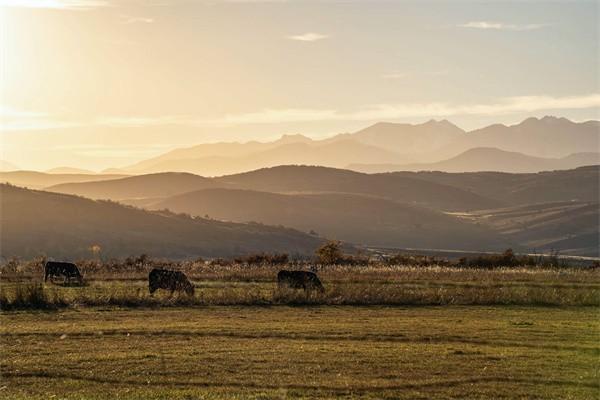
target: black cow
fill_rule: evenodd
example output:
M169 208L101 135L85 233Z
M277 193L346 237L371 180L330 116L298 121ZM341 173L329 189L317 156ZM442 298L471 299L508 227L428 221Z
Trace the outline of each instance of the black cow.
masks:
M74 278L81 284L83 282L83 278L78 268L75 264L66 262L60 262L48 261L45 265L45 277L44 281L46 282L48 278L60 277L62 276L66 282Z
M277 276L278 286L281 288L286 287L298 289L301 288L307 291L314 289L324 292L324 288L321 282L315 273L307 271L297 271L281 270Z
M175 290L180 291L185 291L190 296L194 296L194 287L183 272L161 269L153 269L149 274L149 291L151 295L158 289L165 289L170 290L172 295Z

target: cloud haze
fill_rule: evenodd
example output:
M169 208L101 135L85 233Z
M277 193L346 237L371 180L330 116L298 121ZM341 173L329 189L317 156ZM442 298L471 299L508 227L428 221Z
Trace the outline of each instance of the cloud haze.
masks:
M299 41L310 42L318 41L329 37L329 35L322 34L318 33L310 32L308 33L307 33L296 35L287 36L286 38L293 40Z
M177 115L150 117L105 116L89 121L76 121L50 118L48 114L29 111L23 111L6 108L3 109L1 131L24 130L38 130L77 126L142 127L172 125L205 126L221 127L226 126L239 126L255 124L276 124L292 122L353 121L370 121L393 120L408 118L428 118L473 115L492 116L541 111L600 108L600 94L588 94L590 95L556 97L539 95L501 98L489 103L459 104L450 104L442 102L420 103L400 103L364 105L353 111L346 112L334 109L304 109L300 108L280 109L272 108L248 113L230 114L217 118L205 119L192 116Z
M473 21L462 24L459 24L458 27L465 28L493 30L523 31L527 31L540 29L546 26L545 24L526 24L524 25L508 24L500 22L480 21Z

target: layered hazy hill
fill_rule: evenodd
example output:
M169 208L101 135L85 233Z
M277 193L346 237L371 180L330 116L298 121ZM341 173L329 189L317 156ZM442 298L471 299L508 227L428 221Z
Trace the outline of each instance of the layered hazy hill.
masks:
M280 193L314 193L327 192L360 194L380 197L441 210L468 210L497 207L504 204L491 198L486 198L472 192L444 184L408 177L382 174L370 175L346 170L322 167L296 166L280 166L239 174L216 178L206 178L190 174L178 173L151 174L100 182L91 182L55 185L47 189L51 191L73 194L98 199L108 199L117 200L164 197L206 188L244 189Z
M334 141L313 141L302 136L291 136L272 143L258 143L254 142L243 144L226 143L213 145L205 145L197 146L192 149L177 150L160 157L142 162L124 169L124 171L135 173L142 173L172 171L180 171L197 173L202 175L213 176L229 174L285 164L295 164L324 165L332 167L343 167L357 160L365 160L369 163L378 162L393 162L398 160L398 155L393 152L375 146L367 145L351 139L342 139ZM217 153L218 148L223 151Z
M512 246L515 250L546 251L557 249L585 255L595 254L589 243L594 237L590 229L598 226L598 219L588 212L600 201L600 166L581 167L574 169L521 174L494 172L452 173L436 172L403 172L368 174L335 168L300 166L280 166L214 178L208 178L186 173L159 173L92 182L67 183L50 186L47 190L98 199L109 199L154 210L168 209L202 217L206 215L219 220L238 222L254 221L267 224L288 226L305 232L315 231L324 236L370 246L455 249L466 250L497 250ZM570 214L549 218L540 229L532 228L543 222L518 215L524 214L551 216L544 204L553 202L583 205L573 223L566 223ZM512 228L505 230L503 223L495 223L495 219L512 224Z
M532 220L513 216L531 207L531 214L550 215L540 210L549 202L568 202L572 204L597 204L600 196L600 166L581 167L576 169L522 174L491 172L459 173L429 172L404 172L368 174L334 168L301 166L280 166L214 178L207 178L185 173L167 173L143 175L99 182L87 182L52 186L48 190L65 192L87 197L110 199L150 209L165 209L227 221L241 222L254 221L262 223L288 226L306 232L315 231L324 236L369 246L431 248L492 251L512 247L516 250L545 251L557 249L585 255L595 254L589 245L591 239L590 226L598 226L598 219L584 213L585 218L574 219L572 224L565 224L566 217L554 218L546 222L543 229L505 229L491 218L498 215L498 219L506 220L510 210L513 225L530 224Z
M204 256L230 256L259 251L280 251L292 254L311 254L320 243L321 239L291 229L253 224L236 224L198 218L194 219L169 213L149 212L110 202L96 201L68 195L31 190L7 185L0 185L0 201L1 205L0 224L2 231L0 238L0 257L31 257L44 254L59 258L72 259L91 256L89 246L100 245L103 257L121 257L144 253L157 257L169 257L178 258Z
M349 193L285 194L233 189L206 189L170 197L147 205L147 207L188 213L192 215L208 215L213 218L238 222L256 221L272 225L281 224L307 232L314 231L325 237L372 246L396 246L400 243L408 247L445 248L458 248L474 250L487 249L503 250L508 245L492 230L440 212L417 206L376 197Z
M486 198L491 198L508 205L520 205L564 201L573 201L596 202L600 201L600 165L595 165L568 170L521 174L494 172L452 173L436 172L396 172L385 175L400 176L448 185L479 194Z
M500 171L518 173L536 172L552 170L570 169L586 165L600 165L600 153L596 152L577 153L561 158L546 158L530 156L516 152L510 152L493 148L484 147L471 149L447 160L431 163L395 164L350 164L347 169L368 173L390 172L397 171L434 171L457 172Z
M73 194L94 199L105 199L114 200L148 198L161 197L169 196L205 188L217 187L221 185L212 179L188 173L174 173L160 173L134 176L117 179L107 180L92 182L66 183L49 186L47 190L68 194Z
M208 176L226 175L285 164L315 165L342 168L353 165L353 169L371 172L377 172L398 170L435 169L451 172L493 170L508 172L535 172L547 169L571 168L598 163L598 156L588 152L597 152L600 147L600 126L598 121L576 123L563 118L545 117L540 119L529 118L518 124L509 126L498 124L467 132L446 120L438 121L432 120L422 124L389 123L381 122L353 133L340 134L324 140L314 140L301 135L286 135L274 142L222 143L205 144L174 150L164 154L117 170L113 169L105 172L136 174L160 172L187 172Z
M443 211L463 211L557 201L598 201L600 194L600 166L581 167L576 169L525 174L517 174L493 172L455 173L433 172L402 172L375 174L367 174L334 168L301 166L281 166L215 178L208 178L186 173L164 173L143 175L103 181L65 184L50 186L47 190L99 199L123 200L127 199L164 198L183 193L210 188L241 189L277 193L348 193L372 196Z

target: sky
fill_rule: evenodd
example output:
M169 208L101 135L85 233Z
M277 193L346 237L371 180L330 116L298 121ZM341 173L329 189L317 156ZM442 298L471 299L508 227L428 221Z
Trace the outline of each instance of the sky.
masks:
M420 123L432 119L447 119L468 131L494 123L515 124L530 116L558 115L577 121L600 119L599 2L487 1L374 1L139 0L0 0L0 158L21 168L42 170L65 165L97 170L124 166L178 147L217 141L271 140L285 134L299 133L315 138L355 131L379 121Z

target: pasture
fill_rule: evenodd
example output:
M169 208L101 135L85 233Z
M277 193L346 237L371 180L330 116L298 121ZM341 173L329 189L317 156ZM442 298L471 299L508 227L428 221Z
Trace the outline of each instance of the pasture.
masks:
M4 310L0 315L0 344L2 351L0 397L13 399L48 398L90 399L111 398L136 399L164 399L401 398L499 398L582 399L597 398L600 393L599 359L600 355L600 274L599 270L517 268L492 270L442 267L367 267L331 266L318 271L326 292L306 294L301 290L279 290L275 282L278 266L182 266L196 288L194 296L161 291L149 296L145 270L84 270L85 287L41 284L37 272L24 268L3 276L1 285ZM48 308L22 305L10 307L18 291L30 287L35 295L42 296Z
M598 393L599 324L597 310L590 308L544 308L459 306L437 307L363 307L341 306L299 307L270 307L211 306L194 308L140 309L88 308L47 313L31 312L3 313L0 331L2 350L2 397L7 398L153 398L208 399L251 398L547 398L596 398Z

